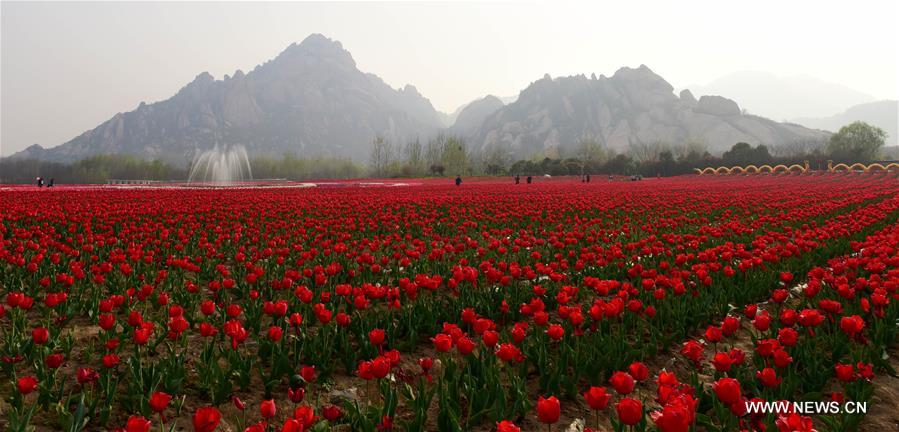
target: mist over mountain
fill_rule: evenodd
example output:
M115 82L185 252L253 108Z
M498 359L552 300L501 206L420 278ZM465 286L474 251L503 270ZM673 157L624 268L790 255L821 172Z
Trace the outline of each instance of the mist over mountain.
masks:
M505 105L502 100L493 95L489 95L485 97L472 102L466 105L459 111L453 124L449 131L452 133L467 136L480 126L487 117L501 108Z
M352 57L340 43L314 33L299 44L292 44L274 59L245 74L239 71L218 81L204 71L167 101L150 104L141 103L134 111L117 114L102 124L57 147L45 149L35 145L16 155L55 161L71 161L102 153L128 154L143 158L156 158L182 163L188 161L199 151L218 145L241 144L253 155L279 155L290 152L300 156L324 155L362 159L367 156L372 138L377 135L396 141L432 135L444 127L439 115L428 100L410 85L398 90L391 88L375 75L359 71Z
M642 64L637 68L621 68L611 77L587 77L582 75L552 79L548 75L523 90L517 100L490 115L468 140L478 149L509 151L512 156L539 154L557 155L585 140L595 141L614 151L626 153L632 145L649 144L678 145L685 143L696 143L714 153L720 153L738 142L773 145L802 141L824 141L830 134L797 125L777 122L753 115L743 114L735 101L719 96L703 96L697 100L688 89L675 96L671 84Z
M899 145L899 101L893 100L882 100L853 106L843 112L832 116L816 118L797 118L792 121L808 127L836 132L842 127L857 121L862 121L882 129L888 134L886 142L887 147Z
M251 156L278 156L288 153L303 157L323 156L344 157L367 162L374 137L381 137L398 144L414 139L426 140L443 132L463 137L474 152L500 152L514 160L539 155L555 157L586 139L597 141L612 151L625 152L640 144L695 144L719 154L737 142L772 145L826 140L828 133L743 113L736 101L720 96L702 96L697 100L689 90L676 95L673 86L646 67L620 69L611 77L572 76L553 79L547 76L532 83L516 97L487 96L465 105L452 114L441 113L411 84L395 90L374 74L360 71L349 52L338 42L315 33L298 44L292 44L278 56L246 73L239 71L218 81L205 71L169 99L151 104L141 103L135 110L118 114L94 128L57 147L45 148L35 145L13 156L68 162L99 154L121 154L186 164L201 151L218 146L244 145ZM771 96L776 91L756 93Z
M719 95L739 101L741 106L750 113L781 121L802 117L825 117L841 112L854 105L875 101L874 97L839 84L826 82L806 75L781 77L771 73L758 71L741 71L719 78L706 85L692 85L687 87L695 96L710 95Z

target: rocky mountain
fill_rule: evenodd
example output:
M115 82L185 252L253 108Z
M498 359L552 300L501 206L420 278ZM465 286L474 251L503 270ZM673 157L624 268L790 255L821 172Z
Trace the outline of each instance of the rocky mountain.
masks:
M719 154L737 142L774 145L788 142L825 140L830 134L789 123L780 123L757 116L744 114L735 101L719 96L702 96L697 100L688 89L675 96L671 85L644 65L637 68L622 68L611 77L587 77L582 75L553 79L547 75L522 91L516 101L505 106L487 117L483 123L468 136L470 145L482 150L507 149L511 157L525 157L536 154L553 155L586 139L598 141L613 150L622 152L637 144L677 144L689 142L700 144Z
M755 71L740 71L719 78L705 85L694 85L687 87L695 95L720 95L739 101L741 106L751 113L780 121L801 117L822 117L831 115L854 105L875 101L874 97L839 84L828 82L812 77L804 75L781 77L767 72Z
M899 101L893 100L882 100L853 106L841 113L829 117L813 118L796 118L793 122L809 127L836 132L842 127L856 121L862 121L881 128L888 133L886 142L889 147L899 145Z
M411 84L396 90L375 75L360 71L351 55L337 42L316 33L248 73L239 71L218 81L205 71L167 100L150 104L142 103L133 111L120 113L100 125L59 146L46 149L35 144L13 156L68 162L103 153L127 154L147 159L157 158L186 165L200 152L217 146L243 145L251 156L294 154L300 157L322 156L347 157L367 162L373 139L378 135L398 144L417 137L423 141L443 131L466 138L472 150L506 155L514 160L540 154L552 157L586 139L596 140L615 151L623 152L638 144L699 144L718 154L738 142L773 144L826 140L828 133L743 113L735 101L719 96L694 97L689 90L675 95L672 86L645 66L619 69L612 77L576 76L552 79L548 76L535 82L507 102L491 95L473 102L451 115L440 113Z
M169 99L151 104L141 103L134 111L117 114L104 123L57 147L45 149L35 145L16 155L58 161L71 161L101 153L129 154L144 158L159 158L180 163L188 161L199 151L219 145L241 144L252 155L279 155L289 152L299 155L327 155L367 160L370 142L378 135L394 141L402 141L418 136L425 138L436 133L444 127L439 115L428 100L410 85L398 90L391 88L376 76L359 70L350 54L336 41L314 33L299 44L292 44L274 59L259 66L249 73L239 71L218 81L205 71Z
M503 101L493 95L489 95L483 98L473 101L462 108L458 113L450 131L453 134L465 136L481 125L486 118L504 106Z

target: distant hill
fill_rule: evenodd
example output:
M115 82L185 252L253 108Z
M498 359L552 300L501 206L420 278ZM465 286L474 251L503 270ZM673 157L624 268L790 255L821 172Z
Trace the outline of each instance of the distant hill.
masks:
M204 71L168 100L150 104L141 103L134 111L117 114L104 123L57 147L45 149L34 145L14 156L66 162L101 153L127 154L143 158L159 158L180 163L190 160L198 151L211 148L216 144L243 144L251 155L279 155L289 151L298 155L325 155L365 160L368 156L370 143L376 134L397 142L419 136L426 138L445 128L441 118L430 102L411 86L394 90L375 75L359 71L351 55L338 43L315 33L299 44L292 44L274 59L245 74L240 71L219 81Z
M840 112L853 105L875 101L874 97L839 84L831 83L809 76L800 76L780 77L771 73L756 71L741 71L720 78L706 85L694 85L686 87L695 95L719 95L739 101L741 106L750 113L770 118L779 121L801 117L821 117Z
M615 151L622 152L636 144L677 144L692 142L701 144L713 152L721 153L737 142L773 145L799 141L824 141L829 133L787 123L780 123L757 116L743 114L737 102L720 96L703 96L697 100L688 90L675 95L671 84L642 64L637 68L622 68L611 77L587 77L582 75L553 79L547 75L523 90L517 100L492 113L469 137L469 142L477 149L499 148L507 150L513 158L539 154L552 156L585 140L595 140Z
M813 118L795 118L794 122L808 127L836 132L842 127L856 121L862 121L880 128L887 132L887 146L894 146L899 145L899 101L893 100L884 100L853 106L841 113L829 117Z
M468 134L480 126L486 118L504 106L503 101L493 95L489 95L481 99L472 102L468 104L458 113L454 122L450 130L452 133L464 136Z

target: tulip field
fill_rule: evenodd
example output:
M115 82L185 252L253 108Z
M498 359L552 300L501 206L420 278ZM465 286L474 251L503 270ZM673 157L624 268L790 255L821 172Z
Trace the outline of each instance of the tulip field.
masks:
M635 182L547 179L516 185L507 179L471 179L457 187L441 179L391 187L226 188L0 187L0 427L10 430L241 431L736 431L863 431L878 411L894 412L896 407L878 406L877 383L895 374L899 306L899 182L894 175L821 174L715 177L691 176ZM755 412L751 403L765 401L867 402L868 413Z

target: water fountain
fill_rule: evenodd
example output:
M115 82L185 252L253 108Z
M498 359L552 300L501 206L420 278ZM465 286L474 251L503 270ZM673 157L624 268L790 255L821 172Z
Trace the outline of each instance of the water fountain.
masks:
M214 148L200 153L195 160L191 168L188 181L194 183L232 184L253 179L248 157L245 147L241 145L231 145L220 148L217 143Z

